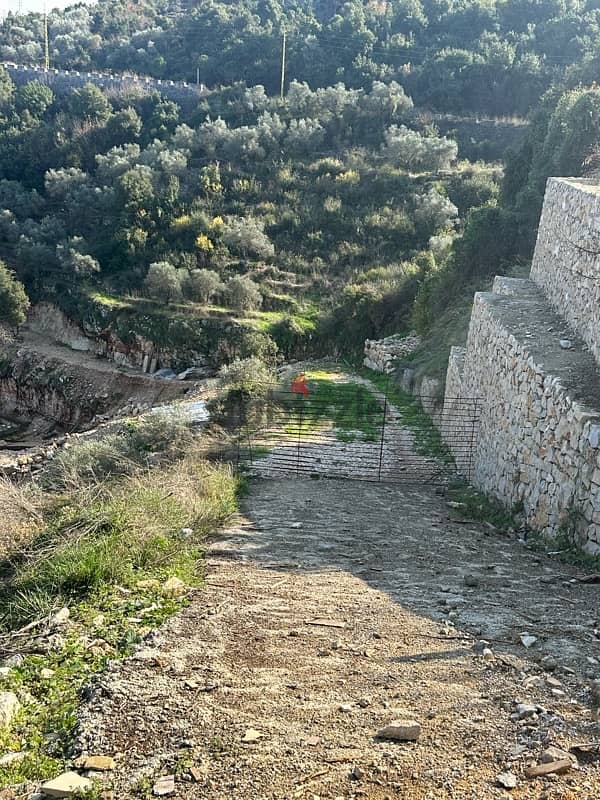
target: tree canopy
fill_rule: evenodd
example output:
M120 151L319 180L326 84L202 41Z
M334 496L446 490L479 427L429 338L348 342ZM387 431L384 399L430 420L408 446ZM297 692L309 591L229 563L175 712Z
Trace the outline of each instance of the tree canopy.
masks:
M408 327L415 302L422 321L433 319L451 289L480 280L531 254L547 176L579 173L600 161L600 95L597 87L600 11L583 0L434 0L386 0L382 3L263 0L198 0L185 9L170 0L142 0L134 4L100 0L95 4L52 11L48 16L51 66L80 70L100 69L203 82L210 90L185 107L156 92L106 91L91 82L68 92L33 81L17 86L0 66L0 233L3 257L33 297L70 298L72 308L97 295L169 304L189 314L236 313L276 336L283 347L302 338L342 349L358 346L362 339ZM0 59L30 63L42 60L43 20L40 14L8 15L0 24ZM281 35L287 31L286 81L280 97Z
M25 321L27 311L29 307L30 303L23 284L15 278L14 274L8 269L4 263L0 261L0 322L16 328Z

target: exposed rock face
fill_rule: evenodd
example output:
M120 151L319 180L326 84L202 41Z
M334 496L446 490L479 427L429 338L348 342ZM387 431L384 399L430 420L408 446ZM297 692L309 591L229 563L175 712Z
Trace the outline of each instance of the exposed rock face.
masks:
M48 302L40 302L32 308L28 317L28 325L31 330L47 336L52 340L66 345L73 350L90 351L94 349L92 340L85 335L84 331L64 314L59 308Z
M419 347L421 340L417 334L413 333L407 336L397 335L390 336L380 340L366 340L364 347L364 365L369 368L382 373L391 374L394 370L398 361L413 352Z
M521 506L528 525L552 537L566 528L588 553L600 553L600 268L600 188L580 180L549 179L530 281L497 277L492 292L476 293L466 349L453 347L448 366L442 432L452 448L453 421L451 413L454 403L470 398L479 400L480 420L474 453L469 455L472 480L477 487L501 500L508 507ZM465 470L464 455L455 451L456 462Z
M124 343L110 328L96 329L88 324L85 330L67 316L61 309L49 302L40 302L33 307L28 317L27 326L32 332L46 336L52 341L65 345L75 351L89 352L113 361L120 366L138 367L145 372L154 372L158 367L161 353L154 343L138 335L133 335L133 341L129 344Z
M67 360L69 354L65 352L64 360L47 352L53 351L62 356L61 348L47 347L45 354L14 345L5 348L0 359L0 418L19 422L19 441L3 442L0 446L0 474L7 475L26 473L39 468L42 462L54 456L57 444L65 430L85 429L126 409L130 409L132 414L141 408L147 409L157 402L167 402L185 393L190 385L180 381L161 381L146 375L118 371L111 365L80 352L73 354L73 360ZM57 434L58 439L49 442L48 437Z
M114 328L110 319L104 319L101 314L93 320L86 320L81 326L68 317L61 309L49 302L44 301L36 304L30 311L26 327L31 332L47 340L67 346L71 350L90 353L101 358L114 362L117 366L138 369L145 373L154 374L159 368L188 367L184 372L195 370L203 377L214 374L215 370L207 355L187 346L173 347L160 346L144 336L133 331L128 331L127 342L123 340ZM195 375L188 375L180 379L195 379Z

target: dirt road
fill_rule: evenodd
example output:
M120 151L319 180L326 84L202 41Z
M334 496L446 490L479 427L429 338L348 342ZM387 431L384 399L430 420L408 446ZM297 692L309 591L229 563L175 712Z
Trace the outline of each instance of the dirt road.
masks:
M432 489L377 485L353 481L282 478L253 480L245 508L246 518L207 552L207 583L187 608L147 641L134 657L117 664L95 684L91 700L83 712L80 744L85 751L116 756L115 797L125 798L150 795L157 777L175 774L175 797L227 800L270 798L401 798L411 800L530 798L591 800L600 797L598 753L579 754L579 765L545 778L526 778L525 769L538 761L549 745L567 749L576 743L600 741L600 729L591 712L590 678L600 677L597 587L575 582L576 571L530 551L516 541L479 526L452 523L445 499ZM377 738L377 732L391 721L405 718L421 723L420 740L401 744ZM509 791L498 784L497 776L508 771L518 785ZM524 632L537 639L528 649L520 641Z

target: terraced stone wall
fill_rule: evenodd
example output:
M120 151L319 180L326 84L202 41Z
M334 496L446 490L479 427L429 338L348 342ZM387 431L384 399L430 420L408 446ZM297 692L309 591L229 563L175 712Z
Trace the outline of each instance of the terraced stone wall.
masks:
M537 328L530 323L535 316L543 326L543 303L539 293L531 292L529 301L525 286L522 290L525 297L516 308L511 296L479 292L475 297L467 346L463 354L455 348L450 361L444 411L450 422L450 429L442 432L452 449L452 397L481 397L481 416L472 463L471 480L477 488L499 499L507 508L521 508L529 526L553 537L563 529L573 532L587 552L600 553L600 415L573 398L572 386L565 385L570 376L569 357L575 359L576 372L588 365L589 353L560 353L549 370L544 363L549 352L541 346ZM513 316L522 320L516 331L511 324ZM459 468L465 454L459 450L456 455Z
M476 294L466 349L453 348L448 365L442 433L453 451L454 425L451 414L456 398L480 398L480 419L469 473L474 486L499 499L508 508L518 507L531 527L551 537L564 532L574 537L588 553L600 553L600 186L586 179L550 178L547 186L530 280L497 277L492 292ZM465 472L464 454L455 451L457 466Z
M168 80L159 80L145 76L92 72L69 71L52 69L46 70L42 67L16 64L2 62L16 86L32 81L37 81L47 85L59 95L91 83L111 94L129 91L144 95L158 92L185 107L194 107L201 98L207 94L206 90L193 84Z
M531 277L543 290L551 304L586 342L598 364L600 364L600 185L589 180L579 179L550 178L548 181L531 272Z

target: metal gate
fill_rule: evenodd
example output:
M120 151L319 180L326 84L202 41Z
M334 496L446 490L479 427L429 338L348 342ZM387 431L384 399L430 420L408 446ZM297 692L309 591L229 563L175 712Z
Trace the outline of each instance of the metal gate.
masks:
M376 395L357 387L356 396L346 391L341 399L317 393L309 397L275 388L240 412L236 456L238 462L254 474L266 476L281 473L397 483L444 483L459 474L467 479L471 477L479 420L479 400L462 398L446 401L445 411L434 420L425 413L423 406L428 407L429 398L412 398L395 405L384 395Z

